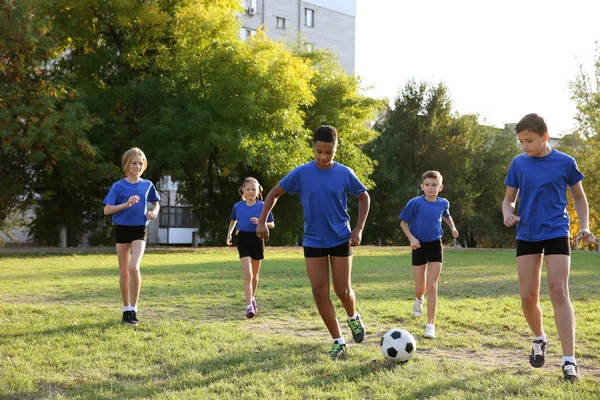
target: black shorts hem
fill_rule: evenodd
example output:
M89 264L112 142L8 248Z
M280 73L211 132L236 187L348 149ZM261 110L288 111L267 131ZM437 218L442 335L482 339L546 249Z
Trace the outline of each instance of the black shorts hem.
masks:
M147 225L139 226L115 225L115 244L125 244L130 243L137 240L147 241Z

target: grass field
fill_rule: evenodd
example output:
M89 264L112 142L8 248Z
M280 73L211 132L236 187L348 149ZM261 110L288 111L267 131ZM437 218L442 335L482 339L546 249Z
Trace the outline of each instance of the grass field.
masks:
M314 306L300 248L267 248L257 296L259 315L251 320L245 319L241 269L236 249L149 249L142 262L143 281L138 328L122 325L118 286L118 270L115 253L0 253L0 398L5 399L396 399L506 399L510 398L599 399L600 391L600 252L574 252L570 284L578 324L576 354L583 380L573 385L563 382L560 367L560 348L544 276L542 306L550 345L546 366L536 370L528 365L531 336L520 310L514 251L492 250L447 250L440 283L436 341L422 338L427 319L412 317L413 288L409 249L362 247L355 250L353 285L368 333L364 343L354 344L346 324L341 325L349 346L347 359L331 362L327 356L331 340ZM384 331L397 327L412 331L417 341L416 357L405 365L386 364L377 346ZM334 298L340 320L344 314L340 303Z

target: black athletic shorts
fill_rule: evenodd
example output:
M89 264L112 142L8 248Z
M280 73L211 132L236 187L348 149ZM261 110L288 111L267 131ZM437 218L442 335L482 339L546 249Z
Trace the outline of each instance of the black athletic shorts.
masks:
M430 242L420 242L420 248L412 250L412 265L415 266L425 265L429 262L443 262L443 250L441 240L440 238L439 240Z
M134 226L116 225L116 232L115 243L130 243L136 240L141 240L146 241L147 237L147 226Z
M516 255L517 257L525 255L535 254L554 255L569 255L571 254L569 237L561 237L535 242L517 240L517 246Z
M346 242L334 247L326 248L318 248L303 246L305 258L314 258L330 256L339 257L348 257L352 255L352 249L349 244L349 242Z
M240 231L237 234L237 247L239 254L239 258L246 257L250 257L255 260L260 260L264 259L264 241L256 236L256 232Z

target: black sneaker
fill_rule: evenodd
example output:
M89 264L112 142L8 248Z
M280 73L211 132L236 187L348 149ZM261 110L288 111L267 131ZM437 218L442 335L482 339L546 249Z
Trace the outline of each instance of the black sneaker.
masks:
M129 324L130 318L131 318L130 313L132 312L128 311L123 311L122 320L123 323L125 323Z
M329 355L332 360L336 360L344 356L346 349L346 344L339 344L335 342L332 345L330 352L329 350Z
M547 346L548 346L548 342L543 340L534 340L532 346L532 350L529 359L531 366L535 368L539 368L543 366L545 362L545 358Z
M569 361L566 361L562 366L563 376L564 374L564 380L572 383L581 379L578 373L578 369L576 364Z
M350 320L347 321L352 333L355 343L361 343L364 339L365 333L365 329L364 324L363 324L359 314L357 314L356 319Z
M137 326L139 323L138 319L137 318L136 311L130 311L130 315L129 324L133 326Z

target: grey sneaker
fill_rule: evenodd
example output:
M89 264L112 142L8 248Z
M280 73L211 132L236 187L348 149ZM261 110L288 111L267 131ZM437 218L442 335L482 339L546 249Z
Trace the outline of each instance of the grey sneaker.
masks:
M566 361L562 366L562 368L564 376L564 380L572 383L581 379L578 373L578 369L576 364L569 361Z
M435 326L432 324L427 324L424 336L425 338L434 339L436 338L436 333Z
M423 301L421 300L415 299L415 301L413 305L413 315L416 317L421 317L423 312Z
M359 314L358 313L356 319L350 320L349 318L347 321L352 333L355 343L360 343L364 340L365 332L365 327L363 323Z
M339 344L335 342L332 345L330 352L329 350L329 355L332 360L336 360L339 359L345 355L346 348L346 344Z

